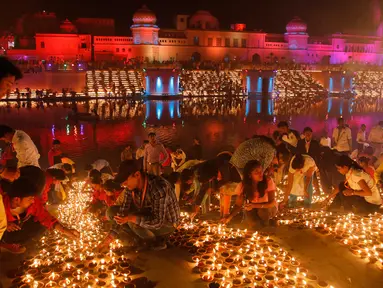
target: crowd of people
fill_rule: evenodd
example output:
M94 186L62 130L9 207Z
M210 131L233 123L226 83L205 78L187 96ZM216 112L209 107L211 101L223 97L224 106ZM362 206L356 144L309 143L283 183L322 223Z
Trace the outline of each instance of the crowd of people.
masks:
M102 221L111 222L112 228L98 249L104 249L117 237L122 229L130 235L132 247L158 250L165 249L167 237L176 229L180 215L180 209L192 209L191 218L208 213L215 194L219 200L221 222L227 225L241 213L248 228L255 229L276 224L275 217L279 210L299 206L298 200L303 200L303 205L308 208L312 207L314 194L322 190L327 196L321 205L332 211L339 210L365 214L379 211L382 201L380 193L383 181L383 121L371 129L367 137L366 126L362 125L356 137L357 146L354 151L351 131L340 117L331 139L323 138L318 141L314 139L312 129L308 126L300 133L290 128L287 122L280 122L271 137L256 135L240 144L233 152L223 151L213 158L205 159L200 140L195 138L192 147L185 151L180 147L166 147L158 141L155 133L150 132L147 139L135 152L132 145L128 144L121 153L121 162L116 172L106 159L99 159L85 167L87 184L92 188L92 200L85 212L94 213ZM77 233L61 225L47 210L46 205L65 201L67 191L79 175L74 162L63 152L58 139L54 140L48 155L50 167L44 171L39 166L40 154L27 133L0 124L0 138L8 144L3 154L0 186L4 210L0 215L3 237L0 246L2 250L14 253L23 253L26 247L20 245L45 227L49 229L56 229L68 237L76 237ZM236 202L232 208L232 197Z
M240 70L238 71L231 70L227 71L207 70L182 70L180 77L180 90L183 96L195 96L224 95L241 95L245 94L243 86L242 74Z
M339 118L331 139L325 137L315 140L310 126L299 132L292 129L286 121L279 122L271 137L259 134L247 139L232 151L222 151L217 156L206 158L199 138L194 138L192 146L184 151L182 147L166 147L158 141L155 132L148 133L148 138L135 152L131 145L126 145L121 153L121 163L115 170L106 159L98 159L93 163L86 165L84 170L86 185L92 188L92 200L84 213L94 213L100 220L111 224L111 229L97 249L102 251L124 231L129 235L129 245L138 249L162 250L167 248L166 239L179 226L181 209L192 209L191 219L210 212L213 195L219 196L220 223L230 226L241 213L243 224L250 230L276 224L275 217L279 210L298 206L301 198L305 207L310 208L313 204L313 195L322 189L327 197L320 205L332 211L344 211L365 214L378 212L382 203L381 192L383 180L383 121L372 127L367 135L368 126L362 125L356 136L357 148L353 149L353 135L343 119ZM66 202L66 193L74 181L80 179L81 171L63 150L59 139L54 139L48 155L49 167L43 171L40 166L40 153L27 133L5 125L0 125L0 138L6 145L1 157L0 182L0 250L14 253L23 253L27 249L22 245L45 229L55 230L63 236L76 239L79 233L62 225L48 210L49 204ZM18 74L12 65L0 70L0 92L7 91ZM233 196L236 204L231 205Z

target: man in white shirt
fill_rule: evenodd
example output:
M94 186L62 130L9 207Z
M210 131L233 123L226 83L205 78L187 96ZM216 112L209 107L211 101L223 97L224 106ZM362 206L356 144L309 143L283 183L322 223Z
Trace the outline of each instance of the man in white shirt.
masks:
M380 121L377 125L372 128L369 134L368 139L369 144L373 147L374 151L374 156L379 157L382 151L383 141L383 121Z
M161 167L162 163L166 162L170 156L164 147L161 143L157 142L156 138L156 134L154 132L150 132L148 136L149 140L149 145L148 143L145 147L144 159L143 164L144 171L145 171L149 174L160 176L161 172ZM163 154L165 158L160 160L160 155Z
M363 151L365 143L366 144L367 144L366 129L366 125L364 124L362 124L360 130L358 131L356 140L358 144L358 149L360 152Z
M29 166L34 166L40 168L39 161L40 155L34 143L30 137L23 131L19 130L15 130L8 126L4 125L0 125L0 139L8 143L12 143L14 149L16 153L16 156L18 160L18 168Z
M339 117L338 122L338 127L334 129L332 137L333 138L334 148L335 149L339 152L343 154L348 155L352 150L352 138L351 129L344 124L344 119Z

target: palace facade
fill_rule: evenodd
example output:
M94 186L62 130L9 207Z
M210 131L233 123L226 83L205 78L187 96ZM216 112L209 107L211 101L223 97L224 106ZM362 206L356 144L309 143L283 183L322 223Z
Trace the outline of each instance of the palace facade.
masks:
M382 65L383 61L382 39L382 25L373 36L336 33L328 36L316 37L308 35L307 24L297 16L286 25L286 32L282 34L275 34L247 29L246 24L242 23L233 24L228 30L221 29L218 19L209 12L201 10L192 15L177 15L174 29L161 28L156 25L157 19L155 13L144 6L133 14L130 36L116 36L114 19L106 19L80 18L72 22L67 19L60 22L54 13L43 12L20 18L17 23L14 33L3 36L0 42L3 53L14 60L77 61L126 61L130 59L135 59L144 62L179 62L188 61L239 62L259 64L266 63L344 64L361 64Z

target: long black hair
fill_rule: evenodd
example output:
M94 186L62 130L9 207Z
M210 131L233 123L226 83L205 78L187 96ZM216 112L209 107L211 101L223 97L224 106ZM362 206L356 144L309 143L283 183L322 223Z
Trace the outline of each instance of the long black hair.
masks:
M350 169L358 170L363 171L365 170L358 164L358 163L347 156L345 155L341 155L338 160L336 164L336 166L343 167L347 167Z
M244 176L242 182L242 183L244 187L243 192L246 199L252 199L254 194L253 189L253 182L251 178L251 172L255 169L261 167L262 169L262 166L260 162L256 160L251 160L245 165L243 174ZM267 178L265 174L263 174L263 178L262 181L258 182L257 189L257 190L260 195L260 197L263 197L267 188Z

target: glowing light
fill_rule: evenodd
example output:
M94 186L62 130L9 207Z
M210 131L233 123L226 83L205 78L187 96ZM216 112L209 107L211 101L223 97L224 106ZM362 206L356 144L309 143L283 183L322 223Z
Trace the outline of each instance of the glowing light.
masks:
M332 107L332 102L333 100L330 96L327 100L328 106L327 104L328 108L327 106L327 112L329 113L331 111Z
M151 93L150 86L150 78L149 76L145 76L146 88L146 94L150 94Z
M174 83L174 78L172 75L169 80L169 93L170 95L174 95L175 94Z
M150 102L146 102L145 104L146 108L145 118L146 120L149 119L150 115Z
M273 77L270 77L269 80L268 92L271 93L273 90L273 86L274 82L273 84L274 80L273 82Z
M256 100L256 111L258 114L261 113L262 109L262 100Z
M159 76L158 75L156 82L156 93L158 94L162 94L163 90L163 86L161 77Z
M262 77L258 77L257 86L257 93L261 93L262 91Z
M156 111L157 119L160 120L162 115L163 109L163 105L162 101L157 101L156 104Z
M169 101L169 113L172 120L174 117L174 111L175 101Z

